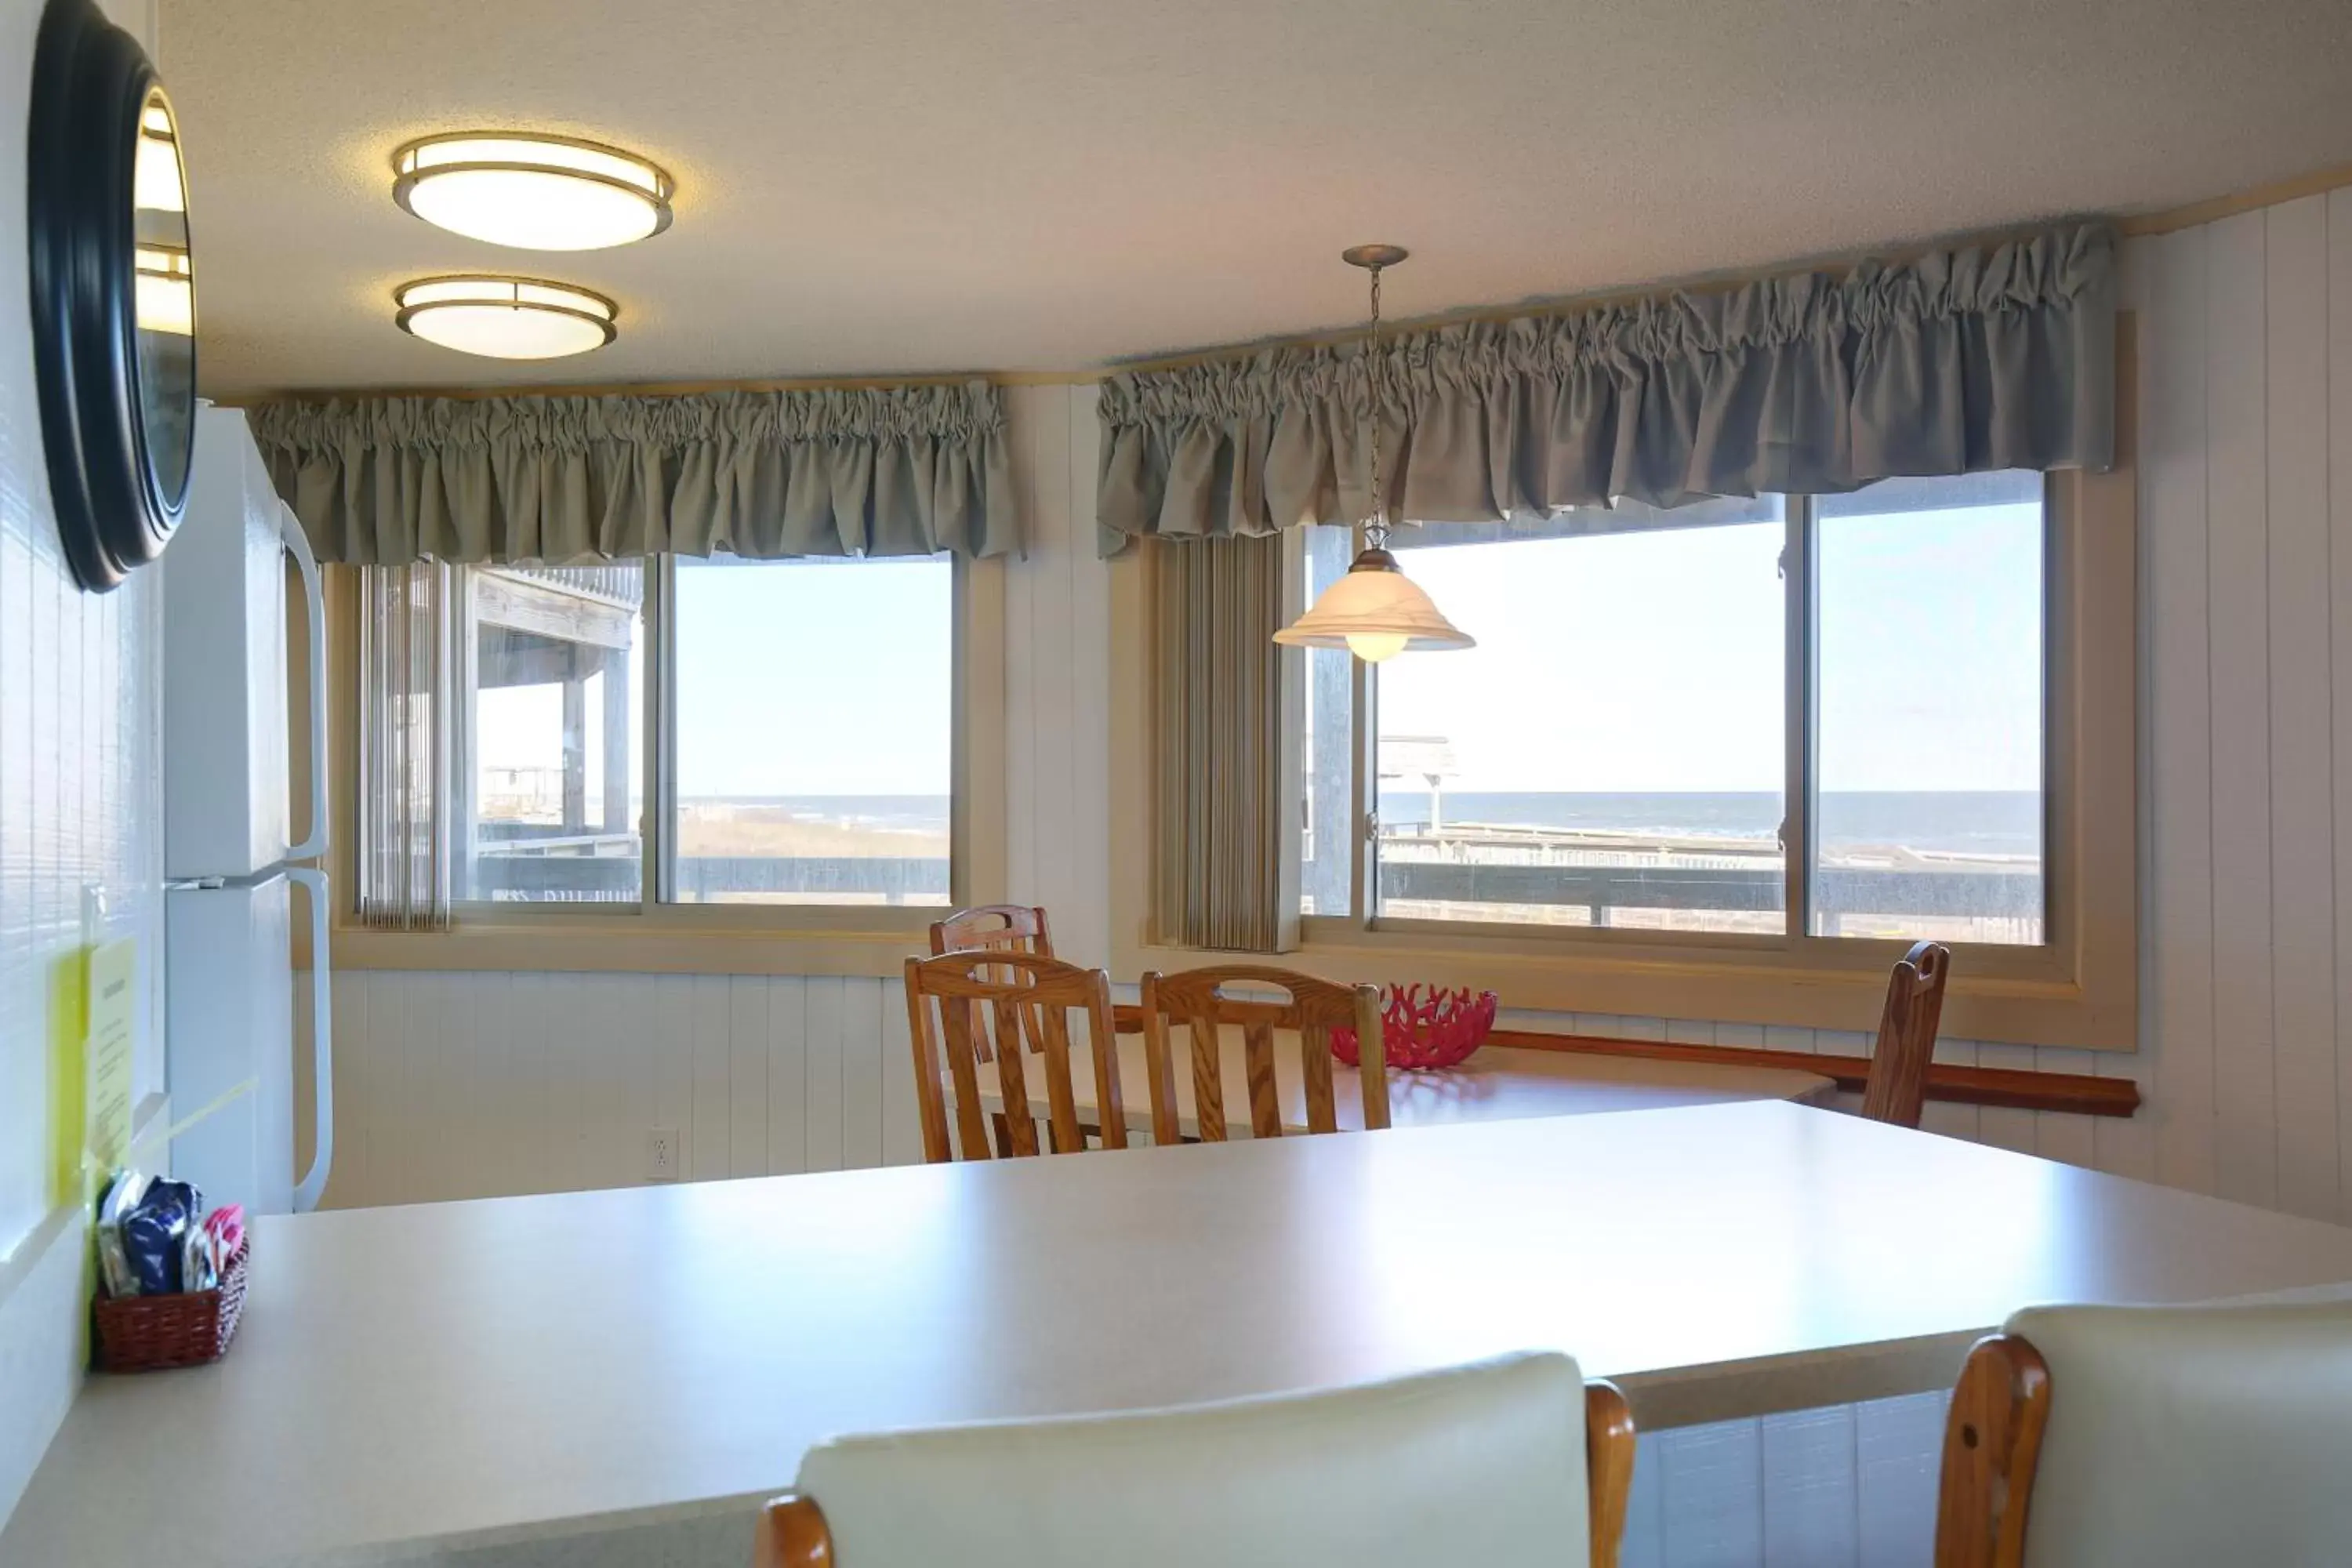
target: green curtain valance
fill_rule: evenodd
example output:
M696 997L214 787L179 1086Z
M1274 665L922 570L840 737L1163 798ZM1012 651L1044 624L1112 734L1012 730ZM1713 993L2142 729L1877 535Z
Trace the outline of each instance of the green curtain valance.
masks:
M691 396L383 397L269 404L250 410L250 424L279 491L299 516L320 559L354 563L553 562L667 552L699 556L725 551L745 558L925 554L945 550L983 557L1018 551L1020 536L1002 399L993 384L972 383L888 388L726 392Z
M1456 324L1401 334L1383 342L1377 369L1365 344L1276 349L1180 368L1115 374L1104 386L1097 516L1107 553L1131 537L1261 534L1307 522L1349 522L1369 511L1369 412L1381 409L1390 515L1422 521L1507 522L1630 500L1666 509L1705 498L1845 491L1886 477L2109 466L2113 448L2115 259L2112 232L2086 225L1995 247L1939 253L1892 267L1867 262L1842 279L1814 272L1583 311Z

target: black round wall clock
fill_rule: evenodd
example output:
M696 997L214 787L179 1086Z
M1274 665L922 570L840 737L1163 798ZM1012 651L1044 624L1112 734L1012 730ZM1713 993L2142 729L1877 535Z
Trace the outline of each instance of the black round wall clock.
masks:
M35 54L28 130L27 220L36 368L50 490L67 559L84 589L105 592L161 553L181 518L186 499L195 412L195 313L184 174L176 118L150 60L134 37L108 20L92 0L50 0L42 17Z

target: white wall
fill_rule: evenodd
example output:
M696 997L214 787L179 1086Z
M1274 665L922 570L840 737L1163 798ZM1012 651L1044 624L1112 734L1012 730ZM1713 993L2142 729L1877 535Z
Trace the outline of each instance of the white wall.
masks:
M0 0L0 1518L5 1520L78 1385L81 1269L79 1215L52 1207L52 1074L58 994L85 940L84 889L103 888L111 915L98 936L141 935L149 971L160 952L160 794L157 773L160 598L151 572L108 596L81 595L64 564L50 508L29 336L25 182L29 69L40 0ZM142 1095L162 1089L161 1035L149 983L135 1087ZM109 7L143 37L153 38L150 0Z

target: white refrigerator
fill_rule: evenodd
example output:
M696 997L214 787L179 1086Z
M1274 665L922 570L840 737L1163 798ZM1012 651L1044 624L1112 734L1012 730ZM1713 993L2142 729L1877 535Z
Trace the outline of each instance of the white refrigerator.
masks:
M198 415L187 510L163 557L166 940L164 964L167 1084L175 1120L204 1114L171 1140L171 1173L196 1184L210 1204L241 1203L253 1214L303 1212L316 1206L331 1169L333 1144L328 882L323 871L294 863L321 858L326 847L323 605L320 574L299 525L276 494L241 411L205 406ZM300 570L310 673L308 836L291 840L286 559ZM310 1073L316 1110L313 1159L299 1177L295 1171L297 1055L292 885L306 889L310 933Z

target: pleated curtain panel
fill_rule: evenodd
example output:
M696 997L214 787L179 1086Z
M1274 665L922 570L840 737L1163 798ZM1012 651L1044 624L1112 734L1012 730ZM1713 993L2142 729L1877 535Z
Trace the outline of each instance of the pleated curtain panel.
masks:
M1412 521L1500 522L1608 506L1622 498L1666 509L1709 498L1848 491L1885 478L2109 466L2114 442L2115 241L2107 227L2081 225L1995 246L1930 254L1898 265L1863 264L1843 278L1812 272L1570 312L1450 324L1388 338L1376 370L1362 343L1271 349L1212 362L1115 374L1104 385L1097 517L1106 554L1135 537L1197 538L1267 533L1305 523L1351 523L1369 513L1369 420L1376 405L1385 432L1389 516Z
M344 398L269 404L250 410L250 424L279 491L295 510L321 560L359 564L558 563L668 552L765 559L807 556L1003 555L1019 551L1020 535L1002 399L995 385L979 382L879 388L733 391L692 395Z

